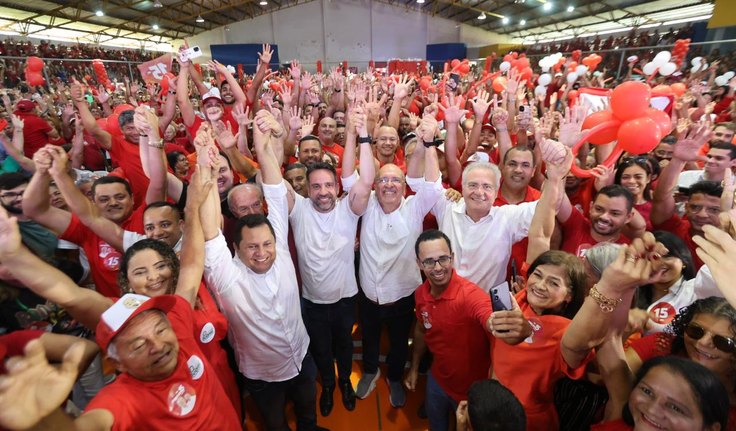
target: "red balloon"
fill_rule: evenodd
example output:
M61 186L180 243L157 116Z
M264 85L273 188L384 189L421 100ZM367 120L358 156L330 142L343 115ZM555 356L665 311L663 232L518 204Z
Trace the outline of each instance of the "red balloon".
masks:
M675 95L679 97L683 95L686 92L687 88L685 84L683 83L678 83L671 84L670 88Z
M616 87L611 94L610 105L614 115L618 120L625 121L644 116L648 107L650 106L650 101L651 91L649 86L645 83L633 81L627 81Z
M451 67L454 69L455 68L460 64L460 60L457 59L453 59L451 63Z
M526 68L530 67L530 62L528 58L524 57L517 59L517 68L523 71Z
M426 78L422 78L419 83L420 87L423 91L427 91L427 90L431 84L431 80Z
M27 83L32 86L42 86L45 84L45 80L43 76L40 72L34 72L26 70L25 76L26 80Z
M503 61L509 62L509 63L515 58L510 54L508 54L503 57Z
M656 122L662 136L666 136L670 133L672 129L672 125L671 120L669 115L663 111L651 107L647 109L647 116Z
M530 82L533 75L533 70L529 67L528 66L523 69L522 69L520 74L521 80L526 80L524 81Z
M607 122L616 121L613 115L610 111L599 111L591 114L587 117L585 119L582 126L582 130L588 130ZM588 139L589 142L597 145L606 144L616 139L617 133L617 128L610 128L595 134ZM567 96L570 96L571 91Z
M504 77L500 76L493 80L492 88L498 93L500 93L504 91L506 87L507 81L508 80Z
M575 62L579 61L582 54L582 51L580 50L574 50L572 53L572 58Z
M662 93L671 93L671 87L668 85L661 84L656 86L652 89L653 92Z
M466 62L462 62L464 63L461 63L458 69L461 74L465 74L469 73L470 67L470 65Z
M595 58L591 55L589 55L582 60L582 63L589 68L591 68L592 64L595 63Z
M27 67L28 70L32 72L40 72L43 70L44 64L43 60L38 57L34 56L29 56L26 61Z
M656 122L650 117L645 116L643 117L631 119L622 123L618 131L618 146L625 151L632 154L643 154L649 152L657 146L662 138L662 134Z
M567 66L567 70L571 71L575 71L578 66L578 63L575 61L571 61Z

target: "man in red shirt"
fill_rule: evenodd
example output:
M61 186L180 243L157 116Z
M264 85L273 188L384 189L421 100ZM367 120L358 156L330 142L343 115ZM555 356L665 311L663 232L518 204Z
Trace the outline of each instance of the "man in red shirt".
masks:
M510 344L518 344L532 333L531 328L516 303L511 311L493 311L489 296L475 284L457 275L452 266L453 256L449 238L441 231L430 230L424 232L418 237L415 247L418 265L428 279L415 292L417 322L414 330L412 362L405 383L409 390L415 390L420 359L428 348L435 356L428 377L425 403L431 430L436 431L447 430L451 411L455 410L459 402L467 399L467 392L473 382L487 378L491 367L489 334Z
M336 127L337 127L336 121L332 118L328 117L324 117L319 123L318 132L318 136L321 143L323 151L332 155L336 160L336 166L341 166L344 149L335 142Z
M98 343L121 373L113 383L102 389L79 418L73 420L57 407L65 400L77 374L75 368L80 359L80 348L75 346L69 351L61 368L57 370L47 363L40 346L31 346L22 362L26 367L17 367L9 373L10 378L0 391L0 405L3 412L22 411L23 415L0 414L3 425L14 428L26 428L40 422L41 427L51 429L65 429L69 428L95 430L160 429L236 430L241 428L238 418L214 370L193 337L194 320L192 307L186 299L175 295L164 295L153 298L128 293L102 314L96 333ZM45 403L37 404L35 399L43 399Z
M24 144L23 145L23 150L26 157L31 158L36 151L49 143L57 145L61 145L65 143L64 139L54 127L46 121L38 116L36 112L36 103L27 99L22 99L16 105L16 109L13 114L18 117L24 122L23 133Z
M604 187L600 190L590 205L590 218L586 218L579 210L573 207L567 197L563 197L563 204L558 213L557 218L561 225L563 233L563 239L560 249L582 258L585 251L600 242L612 242L622 244L630 244L630 240L622 231L627 224L634 233L634 238L644 234L646 224L642 216L633 209L633 197L629 191L621 186L615 184Z

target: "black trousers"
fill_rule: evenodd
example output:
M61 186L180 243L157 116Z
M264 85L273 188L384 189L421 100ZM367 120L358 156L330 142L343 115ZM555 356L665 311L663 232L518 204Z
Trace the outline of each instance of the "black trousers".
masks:
M306 328L310 338L310 350L320 373L322 385L328 388L336 386L334 363L336 360L339 379L344 381L349 380L352 366L353 343L352 338L352 328L355 322L355 297L343 298L334 304L317 304L307 300L303 301L303 315Z

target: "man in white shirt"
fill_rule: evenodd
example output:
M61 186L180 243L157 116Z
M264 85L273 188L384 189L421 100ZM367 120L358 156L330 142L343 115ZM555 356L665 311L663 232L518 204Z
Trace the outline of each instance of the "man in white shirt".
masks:
M230 341L236 353L239 369L245 378L245 386L249 391L269 430L289 429L284 411L287 396L294 401L299 430L324 430L316 425L316 368L312 357L308 354L309 338L301 316L300 302L295 270L288 249L288 191L269 143L271 137L268 121L263 119L271 115L265 111L257 113L254 131L254 144L261 167L263 193L269 208L269 217L257 213L245 215L237 221L234 246L236 257L232 257L218 225L219 200L214 190L203 207L203 227L205 238L205 280L217 299L230 324Z
M334 360L337 361L339 385L342 392L342 401L347 410L355 409L355 395L350 378L353 347L352 338L352 328L355 321L355 297L358 291L355 273L355 241L359 217L365 212L375 174L370 137L367 132L362 108L356 108L351 115L342 162L343 172L350 172L354 177L356 130L359 135L361 178L343 178L343 182L354 182L346 198L337 199L337 175L333 166L323 163L315 163L308 166L307 180L308 198L291 192L289 216L294 235L301 275L305 323L311 339L310 349L320 371L323 389L320 398L320 411L323 416L329 415L333 406L333 394L336 386Z
M443 193L436 149L433 145L437 124L433 117L427 116L418 129L427 145L417 145L408 163L408 177L406 181L400 168L393 164L386 164L381 168L375 181L375 191L371 195L366 212L362 217L360 243L360 283L363 294L359 296L364 371L356 389L356 395L363 400L373 391L380 376L379 361L379 348L382 325L387 324L391 349L387 357L390 402L393 407L402 407L407 400L402 383L404 370L408 356L408 338L414 318L414 291L423 282L418 268L413 264L415 259L414 245L423 228L424 218ZM405 183L409 184L417 194L404 199ZM424 179L420 178L422 159L424 157Z
M725 169L729 168L733 169L736 164L736 146L727 141L714 141L709 144L709 149L706 156L707 158L703 170L687 170L680 173L678 179L678 189L688 189L697 182L705 180L719 182L723 180Z

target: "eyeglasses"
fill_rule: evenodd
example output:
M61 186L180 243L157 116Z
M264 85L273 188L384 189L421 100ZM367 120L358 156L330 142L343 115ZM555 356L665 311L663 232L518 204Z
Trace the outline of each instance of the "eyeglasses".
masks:
M700 340L707 332L711 334L711 338L714 345L720 351L730 354L736 353L736 342L731 338L711 333L692 321L685 329L685 334L694 340Z
M489 192L495 190L495 186L491 184L481 184L474 182L470 182L465 185L465 188L471 191L475 191L481 188L481 186L484 191Z
M444 255L436 259L429 258L421 261L422 266L427 270L433 269L438 262L442 267L446 267L452 260L452 256Z
M22 198L24 191L19 191L21 192L5 192L0 194L0 198L5 199L16 200L14 199Z
M391 183L399 184L403 184L403 180L401 178L395 177L379 177L376 182L379 184L384 185Z

